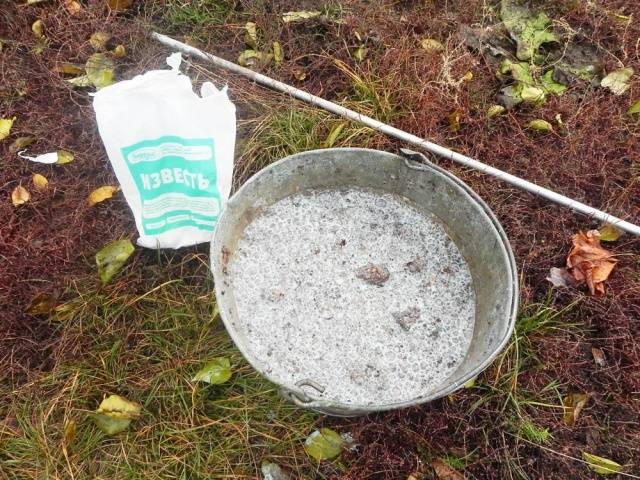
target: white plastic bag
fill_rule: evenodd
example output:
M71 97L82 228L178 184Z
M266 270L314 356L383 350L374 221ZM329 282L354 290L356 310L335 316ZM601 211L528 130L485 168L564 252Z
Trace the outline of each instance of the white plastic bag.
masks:
M125 197L134 215L139 234L138 245L150 248L176 248L210 241L213 231L231 190L236 129L235 122L235 108L227 96L226 87L219 91L209 82L203 84L200 97L194 93L190 79L179 72L181 57L177 52L166 59L172 70L155 70L99 90L95 95L93 104L101 137Z

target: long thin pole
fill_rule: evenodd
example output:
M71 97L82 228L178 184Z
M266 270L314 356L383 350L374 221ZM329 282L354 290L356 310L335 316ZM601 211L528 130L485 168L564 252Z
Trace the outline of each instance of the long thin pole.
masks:
M371 128L445 158L487 174L525 191L538 195L551 201L616 227L629 233L640 236L640 227L575 200L493 167L429 141L381 122L377 120L311 94L203 51L159 33L153 31L152 36L161 43L173 49L204 60L217 66L248 78L264 86L290 95L302 101L316 106L343 117L363 124Z

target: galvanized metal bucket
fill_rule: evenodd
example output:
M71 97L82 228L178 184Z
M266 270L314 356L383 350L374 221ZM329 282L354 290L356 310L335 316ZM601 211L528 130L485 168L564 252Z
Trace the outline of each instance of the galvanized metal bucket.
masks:
M476 297L474 332L469 350L458 369L438 387L406 402L376 405L352 405L321 397L314 382L302 381L294 385L280 385L283 395L300 406L331 415L350 416L416 405L442 397L456 390L487 367L508 342L515 323L518 300L518 289L516 265L507 237L493 213L475 192L453 175L427 161L423 155L404 150L402 156L370 149L340 148L309 151L287 157L260 171L242 186L229 201L218 223L211 247L211 260L220 315L235 344L255 369L273 381L266 373L267 368L253 353L239 327L233 284L227 266L247 226L267 207L290 195L307 190L358 188L399 195L409 200L418 208L437 217L466 260L470 270Z

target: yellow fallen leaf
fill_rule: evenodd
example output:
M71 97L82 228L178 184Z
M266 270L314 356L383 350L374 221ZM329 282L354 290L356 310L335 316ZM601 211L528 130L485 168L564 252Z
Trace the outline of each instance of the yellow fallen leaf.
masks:
M420 44L423 49L429 51L433 51L438 52L444 50L444 47L442 43L437 40L431 38L427 38L420 41Z
M4 118L0 119L0 140L2 140L9 136L12 126L16 119L16 117L12 117L14 118Z
M90 38L89 42L94 51L98 52L106 50L107 44L111 38L111 35L107 33L98 31L93 33Z
M283 51L280 43L276 41L277 42L273 42L272 51L273 49L274 60L276 64L278 66L282 64L284 57Z
M73 161L74 159L74 154L68 151L64 150L58 150L57 153L57 160L55 163L60 165L69 163Z
M114 193L119 192L120 188L116 186L103 186L98 188L91 192L87 200L88 206L92 206L105 200L112 197Z
M318 11L291 11L283 14L282 17L283 22L286 23L301 21L309 19L316 18L321 16L322 12Z
M25 310L25 313L32 315L49 315L54 308L56 307L57 303L57 299L55 295L53 295L41 292L34 296Z
M486 117L488 118L492 118L501 114L506 110L504 106L496 104L494 104L489 107L486 112Z
M53 69L54 71L59 73L73 75L79 75L84 74L85 70L84 65L75 64L67 62L59 62Z
M118 395L111 395L103 400L96 412L92 415L95 422L102 431L109 435L121 432L127 428L132 420L134 420L140 416L141 406L138 404Z
M624 232L612 225L604 225L599 229L600 235L600 240L607 242L613 242L617 240L622 236Z
M74 0L65 0L64 5L68 12L72 15L74 15L78 13L82 10L82 6L81 5L78 1Z
M48 186L48 182L47 178L40 174L37 173L32 176L32 182L34 186L36 189L41 191L46 190Z
M11 198L12 202L15 207L24 204L30 200L30 193L23 186L19 185L12 191Z
M34 34L37 38L41 38L44 37L44 26L43 21L39 19L32 23L31 29Z
M69 447L70 447L74 440L76 435L76 422L73 420L68 420L64 426L64 431L62 445L62 449L65 456L68 456Z
M473 78L473 73L470 71L469 71L460 79L463 81L471 81Z
M126 54L126 49L123 45L119 44L121 45L117 45L112 52L114 57L119 58L124 57Z

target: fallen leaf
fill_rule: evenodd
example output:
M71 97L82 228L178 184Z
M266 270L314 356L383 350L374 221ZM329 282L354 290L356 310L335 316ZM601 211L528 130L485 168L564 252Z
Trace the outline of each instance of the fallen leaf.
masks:
M607 364L606 363L605 355L602 349L594 347L592 347L591 351L594 361L595 362L597 366L603 367Z
M284 56L282 48L279 42L275 41L277 42L273 42L272 48L274 57L275 65L280 66L284 60Z
M119 192L120 188L116 186L102 186L92 191L88 197L87 202L87 206L92 206L105 200L112 197L114 193Z
M502 0L501 5L500 16L503 21L504 25L512 39L516 42L517 48L516 57L521 60L529 60L535 57L541 45L545 43L554 42L559 42L559 37L553 32L550 19L544 12L535 13L531 11L525 6L518 5L514 0Z
M562 128L564 127L564 123L562 119L562 117L560 113L559 113L554 116L554 120L555 119L557 125Z
M581 411L591 396L587 394L572 393L563 398L563 406L564 410L563 417L563 422L568 426L572 426L576 423Z
M32 52L36 55L40 55L45 51L49 44L49 40L43 35L43 36L39 37L32 49Z
M55 307L53 319L60 322L71 320L77 308L74 302L68 302Z
M34 34L37 38L41 38L44 37L44 25L42 21L43 20L37 19L39 20L34 21L31 27L31 29Z
M245 26L245 31L246 29L244 40L247 46L254 50L257 50L257 33L256 24L253 22L247 22Z
M345 441L338 433L328 428L321 428L320 430L316 430L309 435L305 441L304 445L304 449L307 454L318 461L331 459L337 457L341 452Z
M552 94L559 96L563 94L566 90L567 86L557 82L553 78L553 70L550 70L540 77L540 82L543 88L547 93Z
M93 85L90 78L89 79L88 75L84 74L74 78L66 80L66 81L74 86L79 87L90 87Z
M501 114L505 112L506 110L504 106L495 104L497 105L495 105L490 106L487 110L486 115L487 118L492 118Z
M431 463L432 468L433 468L436 475L439 480L463 480L465 479L464 475L459 472L447 464L440 458L435 458Z
M622 236L624 232L613 225L608 224L603 226L599 229L600 237L601 241L609 242L613 242L618 240Z
M47 189L48 187L48 182L47 178L40 174L37 173L32 176L32 182L34 186L37 190L43 191Z
M572 275L568 272L566 268L551 267L549 274L546 278L546 280L552 283L556 287L564 287L572 285L574 282Z
M444 45L440 42L437 40L431 38L427 38L420 41L420 44L423 49L429 51L439 52L443 50L444 50Z
M62 443L62 449L65 456L68 456L69 448L73 443L75 439L77 428L76 422L73 420L69 420L65 422Z
M89 43L93 49L97 52L104 52L107 48L107 44L112 37L110 34L104 32L95 32L90 36Z
M339 137L346 125L345 121L334 126L329 133L326 139L323 143L323 148L332 148L335 143Z
M242 52L238 58L238 62L240 65L249 67L254 65L258 63L268 64L273 58L273 54L269 54L249 49Z
M448 116L449 130L449 131L454 132L458 132L461 128L460 120L461 116L459 111L454 111Z
M114 80L114 65L111 59L107 58L103 53L94 53L88 59L85 66L86 74L92 84L98 89L103 88L112 84Z
M14 206L15 207L22 205L29 201L31 197L29 191L20 185L15 187L11 194L11 199Z
M78 1L74 0L65 0L64 5L68 12L72 15L74 15L78 13L82 10L82 6L81 5Z
M53 70L59 73L73 75L79 75L84 74L85 70L84 66L82 65L66 62L63 62L56 64Z
M598 230L591 230L585 233L581 231L572 237L573 246L567 258L567 266L575 280L579 283L586 282L590 292L593 295L600 295L604 294L605 290L603 282L607 279L617 262L613 257L613 254L600 246L600 234Z
M111 279L124 265L135 249L129 239L115 241L107 245L96 254L96 263L100 278L103 284L108 283Z
M462 387L466 389L474 387L476 383L477 376L476 376L467 381Z
M56 153L56 159L55 163L60 165L69 163L73 161L74 159L74 154L68 151L64 150L58 150Z
M603 457L597 456L586 452L582 452L582 456L583 460L587 462L589 468L595 472L604 475L608 475L620 472L623 466L618 463Z
M544 102L546 98L544 90L540 88L528 85L523 85L520 92L520 96L524 102L532 104L540 104Z
M630 86L629 81L634 72L633 68L627 67L611 72L601 80L601 86L607 88L616 95L621 95L625 93Z
M294 69L293 74L296 79L296 80L301 81L305 80L307 77L307 75L305 71L301 69Z
M526 124L527 128L538 131L543 132L549 132L553 131L553 127L550 123L545 120L541 119L535 119Z
M119 43L114 49L112 53L115 58L120 58L125 56L126 54L126 49L124 45L120 44Z
M22 150L32 144L36 140L35 137L29 136L19 137L15 139L9 147L9 151L12 153Z
M283 22L286 23L301 21L309 19L314 18L320 17L322 12L318 11L293 11L282 14L282 18Z
M28 5L32 5L48 1L49 0L27 0L26 4Z
M261 465L261 472L263 476L263 480L289 480L292 478L277 464L264 460Z
M226 357L216 357L205 364L195 375L192 380L195 382L199 381L211 384L220 384L229 380L232 374L230 360Z
M12 117L14 118L4 118L0 119L0 140L2 140L8 137L10 133L12 126L16 119L16 117Z
M138 404L118 395L111 395L103 400L96 412L91 415L96 424L102 431L108 435L112 435L120 432L126 429L132 421L139 417L142 407Z
M472 72L471 71L467 71L461 78L461 81L463 81L467 82L472 80L473 78L474 77Z
M39 315L48 315L54 310L57 305L57 298L53 295L40 292L34 296L25 310L25 313L36 316Z
M106 2L110 9L117 12L126 10L132 5L133 1L134 0L106 0Z
M640 99L633 104L631 106L627 111L626 113L629 117L630 116L640 113Z
M366 55L367 51L366 47L362 46L361 46L354 52L354 57L358 62L362 62L364 59Z

